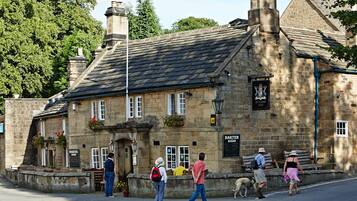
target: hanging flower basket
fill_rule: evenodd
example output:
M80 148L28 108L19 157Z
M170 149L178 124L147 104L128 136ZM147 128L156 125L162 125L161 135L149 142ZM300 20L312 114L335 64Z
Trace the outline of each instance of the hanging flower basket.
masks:
M93 119L92 117L88 124L90 129L94 130L100 128L104 126L104 122L102 121L97 120L94 116Z
M39 136L38 135L34 136L32 141L33 145L37 146L38 147L43 147L44 145L44 141L45 141L43 136Z
M164 125L170 127L183 127L184 125L184 116L176 115L169 115L165 117L164 118Z
M56 132L57 139L56 142L57 145L60 145L64 147L66 146L66 137L64 136L64 132L62 131L60 132Z

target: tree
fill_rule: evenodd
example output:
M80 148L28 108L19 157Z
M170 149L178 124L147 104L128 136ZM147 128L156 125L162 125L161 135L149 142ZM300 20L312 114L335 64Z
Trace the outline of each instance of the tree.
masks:
M152 3L151 0L138 0L138 4L136 10L136 15L129 13L129 21L130 31L129 35L131 39L142 39L155 36L160 34L161 32L161 28L159 22L159 20L156 14Z
M95 4L96 0L59 0L43 1L23 0L19 1L7 0L0 0L0 113L3 113L3 99L7 97L12 97L13 94L21 94L22 97L46 97L58 92L67 87L67 65L68 57L73 56L77 47L83 47L86 55L90 58L90 51L94 50L102 38L103 32L99 22L92 18L89 11Z
M339 20L349 34L350 39L351 39L356 36L357 32L357 10L346 9L348 8L352 8L353 6L357 6L357 0L334 0L334 3L331 5L325 5L331 8L340 8L335 12L331 12L332 17L333 17ZM336 46L328 49L332 53L333 57L347 62L347 67L352 67L356 68L357 66L357 48L356 44L349 46L345 46L341 44Z
M191 30L204 28L216 26L219 24L217 22L211 19L203 18L197 18L190 16L190 17L182 19L176 22L172 25L172 31L175 32Z

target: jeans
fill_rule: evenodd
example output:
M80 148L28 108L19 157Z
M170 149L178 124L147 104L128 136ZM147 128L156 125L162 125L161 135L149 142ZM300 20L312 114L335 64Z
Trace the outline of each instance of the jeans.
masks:
M196 184L196 189L194 193L193 191L191 198L190 197L189 201L195 201L199 194L201 194L202 201L207 201L206 197L204 184Z
M154 182L154 186L156 193L155 197L155 201L163 201L164 197L165 184L164 181L159 181L161 182Z
M114 172L105 172L105 195L108 196L112 196L113 194L113 187L114 179L115 175Z

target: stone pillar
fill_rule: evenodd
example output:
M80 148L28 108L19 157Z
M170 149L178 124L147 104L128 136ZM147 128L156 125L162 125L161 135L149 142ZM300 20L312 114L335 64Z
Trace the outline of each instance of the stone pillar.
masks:
M77 56L73 57L72 56L69 60L68 67L68 71L69 87L72 87L77 78L83 73L86 68L87 64L87 59L84 57L82 48L78 48L78 52Z
M105 14L107 18L107 34L105 38L105 41L108 48L112 48L118 41L122 41L126 39L126 35L128 34L128 20L125 9L125 4L119 1L112 1L112 5L107 10Z
M248 11L248 23L250 27L256 25L260 25L260 31L270 33L276 34L280 33L279 12L276 7L276 0L251 0L251 10Z

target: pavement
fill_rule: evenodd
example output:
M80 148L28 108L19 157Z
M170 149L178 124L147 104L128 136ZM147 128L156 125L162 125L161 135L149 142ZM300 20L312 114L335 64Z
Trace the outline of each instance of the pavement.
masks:
M341 180L302 187L300 194L289 196L288 195L287 191L282 191L266 194L267 198L263 201L277 201L275 200L284 201L357 201L357 178L351 178L349 179ZM152 198L124 198L121 193L117 193L114 198L105 198L103 193L85 194L63 194L55 193L49 194L22 188L11 184L4 179L0 177L0 201L108 201L112 200L135 201L152 201ZM230 197L220 198L208 198L209 201L248 201L257 200L254 197L233 199L233 192ZM189 199L164 199L167 201L186 201Z

